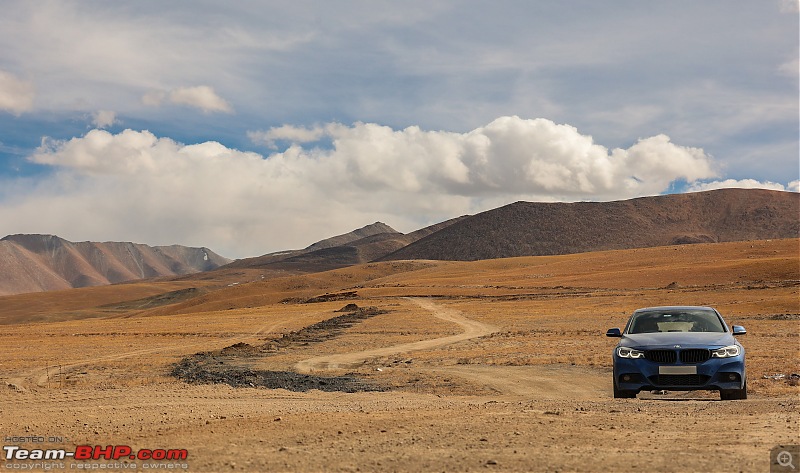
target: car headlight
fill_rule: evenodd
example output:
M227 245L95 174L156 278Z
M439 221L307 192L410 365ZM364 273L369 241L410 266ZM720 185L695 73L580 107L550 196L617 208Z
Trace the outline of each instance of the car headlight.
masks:
M735 357L739 355L741 351L738 345L732 345L728 346L714 350L712 350L712 357L719 358Z
M644 352L629 348L625 347L617 347L617 356L624 358L629 358L633 359L644 358Z

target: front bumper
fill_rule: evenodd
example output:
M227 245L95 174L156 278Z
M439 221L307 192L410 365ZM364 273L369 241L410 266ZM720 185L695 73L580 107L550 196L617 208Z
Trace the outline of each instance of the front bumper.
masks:
M655 390L667 389L677 391L702 390L727 390L744 388L746 380L744 353L736 357L724 358L711 358L701 363L692 364L679 362L667 364L659 363L642 358L637 359L621 358L617 356L615 348L613 359L614 382L617 389L630 391ZM692 371L691 367L696 367L696 373L692 374L683 373L679 374L662 374L663 371L679 372L684 371ZM659 367L669 367L663 370Z

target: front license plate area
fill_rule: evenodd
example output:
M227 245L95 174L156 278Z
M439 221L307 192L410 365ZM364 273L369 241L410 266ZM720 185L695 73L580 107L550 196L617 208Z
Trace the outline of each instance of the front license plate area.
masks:
M697 374L697 366L659 366L659 374L664 375L692 375Z

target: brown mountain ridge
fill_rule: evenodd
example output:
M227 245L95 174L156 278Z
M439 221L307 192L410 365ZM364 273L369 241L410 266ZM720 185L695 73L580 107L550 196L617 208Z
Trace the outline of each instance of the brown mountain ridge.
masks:
M45 291L103 285L154 277L185 275L214 269L231 261L205 248L193 248L177 245L152 247L147 245L125 242L86 242L74 243L53 235L10 235L0 241L0 295Z
M645 197L612 202L544 203L518 202L469 217L385 256L380 260L410 260L415 259L468 261L521 256L540 256L697 243L793 238L800 236L800 193L756 189L724 189L704 192Z
M380 221L345 234L332 237L313 244L301 250L295 250L272 253L257 257L238 260L220 269L253 268L301 273L325 271L374 261L468 217L464 216L452 219L406 234L401 233Z
M189 248L180 246L152 247L130 243L74 243L49 235L13 235L0 240L0 295L99 285L168 275L207 280L229 275L234 281L325 271L376 261L405 260L438 260L467 261L524 256L541 256L683 244L793 238L800 238L800 194L756 189L724 189L704 192L656 196L609 202L548 203L518 202L471 216L461 216L405 235L380 222L320 241L303 249L278 252L231 262L205 248Z
M518 202L474 215L455 218L408 234L403 234L380 222L314 244L304 249L280 252L236 261L220 269L259 269L281 275L324 271L376 261L405 260L435 260L468 261L511 257L556 255L608 250L702 243L791 238L800 237L800 194L756 189L724 189L704 192L656 196L609 202L546 203Z

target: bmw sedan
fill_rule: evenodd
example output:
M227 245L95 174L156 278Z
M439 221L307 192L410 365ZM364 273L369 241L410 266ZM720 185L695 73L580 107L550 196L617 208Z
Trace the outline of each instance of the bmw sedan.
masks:
M641 390L671 390L678 391L701 390L718 390L722 400L746 399L745 349L733 336L747 334L743 327L734 325L731 331L717 310L709 307L681 306L677 307L655 307L639 309L633 313L623 331L618 328L608 329L606 336L621 338L613 353L613 390L615 398L634 398Z

